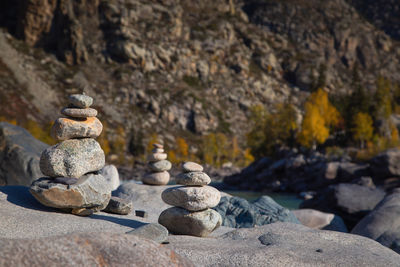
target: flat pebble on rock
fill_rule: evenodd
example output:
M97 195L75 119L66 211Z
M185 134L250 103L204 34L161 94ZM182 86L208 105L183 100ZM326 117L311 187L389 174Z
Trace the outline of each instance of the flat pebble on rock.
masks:
M207 186L195 187L179 186L169 188L163 191L161 196L163 201L168 204L173 206L180 207L186 209L190 211L198 211L217 206L220 200L221 196L219 191L213 187Z
M150 154L148 158L149 161L152 162L164 160L168 159L167 158L167 154L165 153L152 153L154 154Z
M211 179L206 173L202 172L188 172L186 173L180 173L176 178L176 182L177 184L194 186L201 185L206 185L210 183L211 181Z
M222 224L222 219L219 213L211 209L207 209L202 211L195 212L191 212L181 208L177 207L173 207L163 211L159 217L158 222L167 228L171 232L177 234L198 236L199 237L204 237L208 235Z
M183 171L186 172L201 172L203 171L203 167L201 165L194 162L185 162L182 166Z
M99 144L96 140L88 138L83 139L73 139L67 140L46 149L43 152L40 159L40 169L44 175L52 177L69 177L78 178L87 173L97 171L104 167L105 161L105 155Z
M75 138L97 138L101 134L103 127L102 123L95 117L89 117L89 118L78 120L67 118L58 118L52 127L51 132L51 136L57 140L65 140Z
M74 106L80 108L86 108L90 107L93 103L93 98L89 96L81 94L74 94L69 96L69 102Z
M133 204L131 201L124 199L118 197L112 196L107 206L103 211L110 213L125 215L130 214L133 208Z
M92 117L96 117L98 113L96 109L90 108L83 108L85 109L77 108L71 108L67 107L62 109L61 112L63 115L76 118L83 118Z
M160 160L162 161L151 162L150 161L149 166L152 171L159 172L167 171L171 169L172 165L168 160Z
M165 185L169 182L170 176L170 174L166 171L162 171L164 172L156 172L145 175L142 180L144 182L142 183L153 185Z
M128 232L126 233L138 236L147 239L152 240L158 243L162 243L166 241L168 237L168 231L165 227L160 224L156 223L151 223L142 226L138 228Z
M30 188L30 191L37 200L45 206L57 208L95 208L98 210L104 209L107 205L111 197L111 191L104 177L100 175L88 174L81 177L78 182L72 185L66 185L58 183L54 183L53 179L47 177L41 178L33 182Z

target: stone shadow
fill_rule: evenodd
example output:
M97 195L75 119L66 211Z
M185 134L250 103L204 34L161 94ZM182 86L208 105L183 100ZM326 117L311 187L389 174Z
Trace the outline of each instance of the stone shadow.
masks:
M144 225L148 224L149 223L145 223L131 219L127 219L123 218L108 216L100 214L94 214L88 217L92 219L104 220L124 226L133 228L132 230Z
M23 186L0 186L0 192L1 192L7 195L7 201L8 201L13 204L26 208L36 210L50 212L58 212L60 211L54 208L48 207L47 207L43 205L35 199L29 191L29 187Z
M8 196L7 197L6 200L15 205L25 208L39 211L48 212L62 213L69 214L59 209L44 206L33 197L29 191L29 187L23 186L0 186L0 192ZM118 224L122 226L130 227L134 229L147 224L133 219L115 217L111 215L109 216L101 214L94 214L86 218L99 220L103 220ZM77 216L72 214L71 214L71 216Z

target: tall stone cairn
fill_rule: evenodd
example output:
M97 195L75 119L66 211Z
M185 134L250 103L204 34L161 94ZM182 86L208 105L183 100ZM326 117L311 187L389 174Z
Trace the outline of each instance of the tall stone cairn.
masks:
M33 182L29 190L35 198L44 205L51 207L58 208L70 211L74 214L84 216L103 209L106 207L111 197L111 189L106 180L102 175L97 172L105 166L105 155L99 144L95 139L101 134L103 126L101 122L96 118L97 114L96 110L90 107L93 102L92 98L83 94L74 94L69 97L69 106L62 109L61 112L66 117L61 117L56 120L52 127L51 132L52 137L61 142L44 150L42 153L40 161L40 168L42 172L46 177L41 178Z
M163 145L157 143L153 144L153 148L152 153L148 158L148 165L151 172L145 175L142 180L143 184L156 185L167 185L170 179L170 175L168 171L170 170L172 166L171 162L167 160L167 155L164 150Z
M210 176L203 172L203 166L193 162L187 162L182 165L183 172L176 177L176 183L184 186L170 187L163 191L161 196L163 201L168 204L174 206L163 211L159 217L158 222L167 228L171 232L176 234L189 235L203 237L208 235L222 224L222 219L219 213L210 208L217 206L221 198L220 193L216 188L207 185L211 182Z

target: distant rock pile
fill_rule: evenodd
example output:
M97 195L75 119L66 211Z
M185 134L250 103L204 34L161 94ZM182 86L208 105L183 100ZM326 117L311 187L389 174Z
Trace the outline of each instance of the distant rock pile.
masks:
M101 134L103 127L101 123L96 117L97 111L89 106L94 102L92 98L83 94L76 94L69 97L70 105L60 112L68 117L57 118L51 130L51 136L61 142L44 150L40 159L40 168L43 174L47 176L34 181L30 187L30 191L35 198L44 205L51 207L65 209L70 209L73 214L80 215L89 215L106 207L111 197L111 189L106 179L97 172L105 166L105 155L99 144L95 139Z
M207 186L211 181L210 177L204 172L202 166L193 162L187 162L182 165L183 171L177 178L176 182L184 186L172 187L164 190L161 196L164 202L175 207L164 210L160 215L158 220L160 224L164 225L170 232L177 234L189 235L202 237L208 235L222 224L222 219L219 213L212 209L219 203L221 197L219 191L213 187Z
M148 163L151 173L147 174L142 180L144 184L155 185L164 185L168 184L170 177L169 171L172 166L171 162L167 160L167 155L164 151L163 145L155 143L157 144L153 144L154 148L152 151L153 153L148 157L149 163Z

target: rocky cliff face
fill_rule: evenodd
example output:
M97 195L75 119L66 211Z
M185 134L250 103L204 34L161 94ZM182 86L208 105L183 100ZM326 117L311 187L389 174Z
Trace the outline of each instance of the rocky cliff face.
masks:
M280 0L238 0L192 1L166 0L113 0L109 1L91 0L4 0L0 12L0 92L1 99L0 116L27 117L43 122L53 120L62 105L62 96L85 88L88 94L95 96L102 118L110 127L106 129L111 135L119 125L125 129L124 137L133 139L155 132L163 135L167 142L173 142L175 134L182 134L190 140L212 131L216 131L243 136L248 129L247 112L252 105L263 104L273 109L273 104L290 100L299 108L310 90L319 86L326 86L333 94L350 92L354 70L360 71L363 85L373 91L376 79L379 74L393 81L400 81L400 52L398 28L394 22L398 19L394 11L400 7L396 1L382 0L373 2L336 0L322 1ZM385 4L393 8L377 8Z

